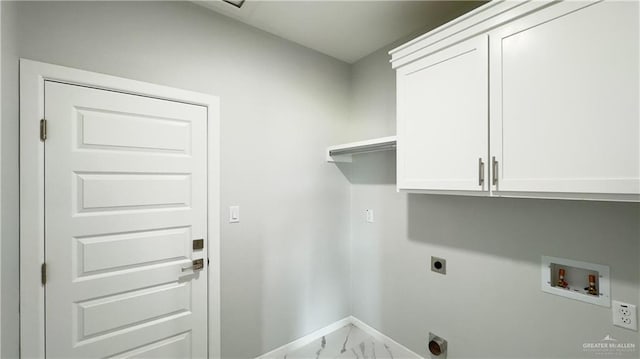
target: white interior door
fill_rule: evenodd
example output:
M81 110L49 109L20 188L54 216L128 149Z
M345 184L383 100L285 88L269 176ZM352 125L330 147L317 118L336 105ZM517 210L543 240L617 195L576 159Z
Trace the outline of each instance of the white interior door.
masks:
M397 72L397 105L398 121L397 144L398 188L411 190L464 191L488 191L488 185L485 180L487 172L488 138L488 42L486 34L470 39L404 66Z
M45 144L45 258L47 265L47 283L45 288L46 338L46 356L53 358L138 357L153 358L176 358L207 357L207 226L206 107L47 81L45 85L45 115L48 125L48 137ZM194 259L204 259L204 270L187 269ZM193 239L204 239L204 249L193 249Z

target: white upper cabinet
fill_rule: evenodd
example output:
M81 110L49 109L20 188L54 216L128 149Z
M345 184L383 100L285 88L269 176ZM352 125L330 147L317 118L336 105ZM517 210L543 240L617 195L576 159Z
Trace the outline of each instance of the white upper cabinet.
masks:
M488 141L488 71L488 40L486 35L481 35L421 59L401 68L397 73L398 115L402 120L398 122L398 184L400 188L416 190L426 189L435 190L486 191L489 184L485 184Z
M497 185L493 188L500 192L544 192L561 196L565 194L596 194L631 195L640 193L640 124L638 80L639 76L638 37L638 4L634 2L601 2L577 9L573 3L555 5L518 20L490 34L491 58L491 154L498 160Z
M640 109L639 2L539 2L492 2L391 52L393 66L397 71L398 189L411 191L460 194L488 194L495 196L640 201ZM481 173L483 161L486 173Z

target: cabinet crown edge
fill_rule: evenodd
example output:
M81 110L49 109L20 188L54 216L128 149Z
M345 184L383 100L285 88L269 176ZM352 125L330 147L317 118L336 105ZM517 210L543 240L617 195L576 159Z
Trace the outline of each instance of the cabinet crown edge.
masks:
M391 58L390 62L395 69L420 58L470 38L489 31L508 22L542 8L559 3L555 1L517 1L509 0L505 1L499 0L494 0L475 9L432 30L389 51Z

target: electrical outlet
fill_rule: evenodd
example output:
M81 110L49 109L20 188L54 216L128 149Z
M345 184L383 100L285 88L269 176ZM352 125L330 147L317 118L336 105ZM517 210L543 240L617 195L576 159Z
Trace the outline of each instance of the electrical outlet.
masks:
M372 209L366 209L366 221L369 223L373 223L374 221L374 213Z
M636 306L630 304L619 302L614 300L612 303L613 320L613 324L617 326L637 331L637 315Z
M240 221L240 211L239 206L230 206L229 209L229 223L239 223Z

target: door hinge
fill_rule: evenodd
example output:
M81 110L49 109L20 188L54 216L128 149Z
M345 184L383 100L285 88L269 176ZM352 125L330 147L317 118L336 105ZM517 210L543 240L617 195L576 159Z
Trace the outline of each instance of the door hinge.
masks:
M47 138L47 120L45 119L41 119L40 122L40 140L44 142Z
M41 281L42 285L46 285L47 278L46 263L42 263L41 268Z
M485 179L484 174L485 173L484 168L484 163L482 159L483 158L479 158L479 180L478 185L482 187L484 183Z

